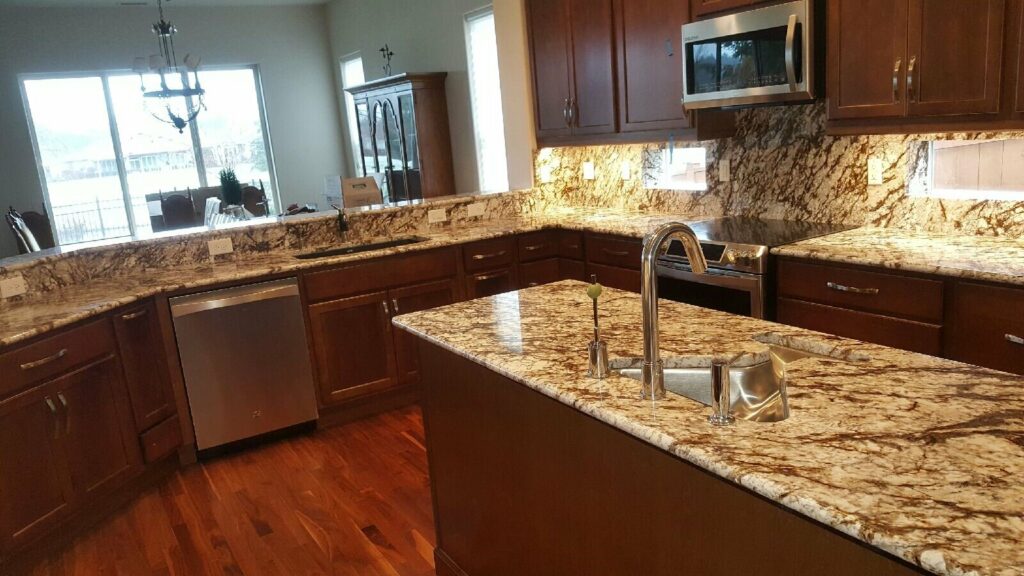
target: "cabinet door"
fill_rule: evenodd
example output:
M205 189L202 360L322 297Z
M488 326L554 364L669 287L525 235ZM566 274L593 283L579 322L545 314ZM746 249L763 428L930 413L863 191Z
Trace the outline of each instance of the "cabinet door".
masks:
M909 53L907 76L908 114L921 116L985 113L998 113L1005 11L1005 0L910 0Z
M574 134L608 134L616 132L614 45L614 34L612 0L571 0L571 15L570 20L572 44L573 92L573 105L570 113Z
M56 439L63 431L63 421L59 413L57 396L47 387L41 386L0 403L0 498L0 550L7 550L29 541L48 530L69 512L72 500L72 491Z
M128 405L125 388L120 373L121 369L115 358L111 357L81 369L52 382L63 418L63 429L61 440L64 446L69 475L77 497L87 498L113 490L141 468L141 451Z
M394 315L416 312L444 306L455 302L456 287L453 281L446 280L421 284L390 290L391 310ZM395 355L399 384L412 384L418 381L417 338L403 330L394 330Z
M113 318L123 368L137 430L144 431L164 420L174 412L175 408L159 321L154 303L149 303L141 307L129 309Z
M684 129L689 126L688 117L681 104L683 91L682 64L683 60L681 26L689 21L689 8L687 3L673 0L615 0L618 61L618 86L620 113L620 131L629 132L651 130Z
M382 291L318 304L308 307L317 366L321 404L327 405L390 388L396 383L390 314L386 292Z
M694 18L721 11L742 8L753 4L755 0L690 0L690 4Z
M992 286L964 282L954 286L948 326L946 332L946 355L952 359L1024 375L1024 289Z
M468 299L472 299L495 295L515 290L517 285L515 274L515 265L507 267L466 276L466 295Z
M556 257L537 261L521 263L519 272L520 282L523 287L531 287L556 282L561 280L561 270L559 261L560 259Z
M908 0L828 0L828 98L830 119L900 117L906 114L906 93Z
M571 133L568 108L572 92L571 75L568 0L528 0L527 5L534 93L537 136L539 140L552 137L567 136Z

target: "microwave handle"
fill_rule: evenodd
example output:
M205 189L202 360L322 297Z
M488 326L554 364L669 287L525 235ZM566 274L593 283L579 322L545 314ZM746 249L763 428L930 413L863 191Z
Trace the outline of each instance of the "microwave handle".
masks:
M797 15L792 13L789 17L785 45L785 64L788 83L791 92L797 91L795 60L796 62L795 47L795 41L797 22Z

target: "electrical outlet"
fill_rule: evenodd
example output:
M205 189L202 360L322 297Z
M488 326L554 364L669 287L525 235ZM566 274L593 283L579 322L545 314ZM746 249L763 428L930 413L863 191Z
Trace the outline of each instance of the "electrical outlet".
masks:
M718 171L719 181L725 183L731 181L731 161L727 158L723 158L718 163Z
M629 161L623 161L620 166L620 176L622 180L627 181L631 179L631 165Z
M485 204L482 202L477 202L469 205L468 208L468 217L482 217L485 213Z
M447 221L447 214L445 209L439 207L439 209L428 210L428 223L433 224L442 223Z
M9 298L21 295L26 293L28 288L24 277L20 274L16 274L0 281L0 298Z
M594 163L589 161L583 163L583 180L595 180L596 176L596 171Z
M553 167L546 165L540 167L540 179L541 183L551 183L553 180Z
M230 237L226 237L208 241L208 250L211 258L225 254L233 253L233 244Z
M884 166L882 160L876 157L868 157L868 185L882 185L884 182Z

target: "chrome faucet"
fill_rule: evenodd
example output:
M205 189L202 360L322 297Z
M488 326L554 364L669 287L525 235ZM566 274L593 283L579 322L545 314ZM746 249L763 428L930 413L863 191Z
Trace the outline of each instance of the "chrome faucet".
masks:
M646 399L661 399L665 397L664 373L663 363L660 356L657 275L657 260L663 251L663 247L668 239L678 239L682 244L694 274L704 274L707 269L707 262L695 233L687 224L672 222L664 225L645 238L642 255L642 283L641 290L644 345L644 361L642 367L642 385L641 398Z

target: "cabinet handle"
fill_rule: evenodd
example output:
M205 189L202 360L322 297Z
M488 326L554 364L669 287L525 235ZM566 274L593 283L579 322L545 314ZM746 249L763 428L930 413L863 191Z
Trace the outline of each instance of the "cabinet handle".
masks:
M539 283L537 282L529 282L528 285L528 287L535 287L539 285Z
M540 244L538 245L534 245L526 246L525 245L524 250L531 252L541 249L547 246L546 244Z
M860 288L847 286L833 282L827 282L826 285L829 289L840 292L864 295L876 295L879 293L879 289L875 288Z
M64 412L65 426L65 436L69 436L71 431L71 425L69 404L66 398L62 392L58 393L58 398L62 406Z
M54 425L53 430L53 440L59 439L60 435L60 427L59 422L57 419L57 409L55 404L52 399L47 395L44 400L51 414L53 421Z
M486 274L473 277L476 282L491 280L507 275L507 272L498 272L496 273Z
M382 300L381 303L382 309L385 315L390 316L391 314L388 304L387 300Z
M563 112L563 118L565 123L567 127L571 127L570 112L570 99L566 98L564 101Z
M142 309L137 311L130 313L122 315L121 318L124 321L129 321L148 315L148 309Z
M618 251L607 248L603 248L604 253L611 256L620 257L625 257L629 255L629 251Z
M1024 338L1011 334L1005 334L1005 339L1011 343L1024 346Z
M19 365L22 370L30 370L56 361L62 358L67 354L68 350L65 348L50 356L34 361Z
M507 254L507 251L503 250L494 253L486 254L475 254L472 258L477 261L489 259L503 256Z
M399 306L397 298L393 298L391 301L391 305L393 314L397 315L400 313L399 310Z
M898 104L900 102L899 89L899 74L901 70L902 66L902 59L898 58L895 63L893 72L892 81L893 95L894 103Z
M571 101L569 109L569 114L570 126L576 126L578 127L577 123L578 109L578 105L574 97Z
M908 64L907 79L907 87L908 101L913 102L915 101L914 90L914 81L916 61L916 56L912 56Z

